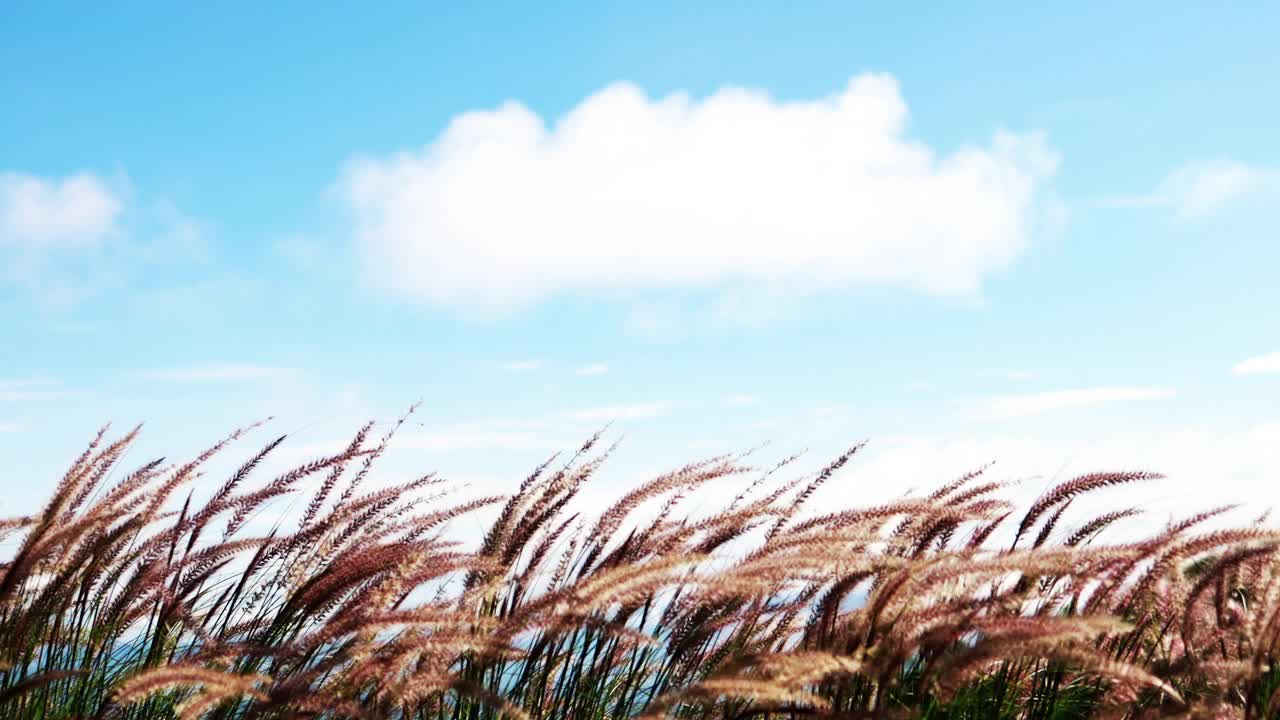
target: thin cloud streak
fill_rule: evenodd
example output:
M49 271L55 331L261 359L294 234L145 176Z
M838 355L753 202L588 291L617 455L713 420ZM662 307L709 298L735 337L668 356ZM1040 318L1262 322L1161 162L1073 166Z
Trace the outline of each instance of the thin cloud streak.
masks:
M642 419L662 416L667 414L670 407L668 403L662 402L654 402L600 407L565 411L561 412L560 416L571 420L590 421L596 422L629 419Z
M1263 374L1280 374L1280 350L1249 358L1233 366L1232 375L1243 376Z
M160 382L212 382L262 380L284 377L294 373L293 369L269 366L246 364L216 364L210 365L148 370L138 373L145 379Z
M1102 207L1121 208L1160 208L1171 209L1177 219L1184 221L1199 219L1210 215L1241 196L1280 184L1280 169L1252 166L1235 161L1214 160L1189 163L1172 170L1151 193L1136 195L1116 195L1103 198L1098 202Z
M973 416L984 419L1009 419L1031 416L1058 410L1097 406L1119 402L1160 399L1171 397L1176 393L1172 389L1160 387L1111 386L1107 387L1081 388L1025 394L995 396L983 400L973 412Z

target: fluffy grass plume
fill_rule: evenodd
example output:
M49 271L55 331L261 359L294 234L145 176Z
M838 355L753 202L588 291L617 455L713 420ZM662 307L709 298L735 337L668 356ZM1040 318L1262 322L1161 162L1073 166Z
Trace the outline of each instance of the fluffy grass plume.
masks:
M878 506L833 508L819 515L802 506L821 484L856 459L857 445L811 477L788 477L789 461L757 472L735 455L691 463L643 484L594 518L581 515L575 500L609 455L597 435L568 457L547 460L504 497L457 501L432 474L390 488L367 481L391 434L375 439L371 423L341 451L268 478L258 472L285 439L267 438L203 501L191 489L213 458L248 440L257 425L237 431L189 461L119 467L138 430L113 439L104 428L68 469L39 515L0 520L10 549L0 570L0 718L386 718L431 720L665 718L1280 718L1280 535L1262 525L1202 532L1221 509L1208 510L1136 541L1108 542L1106 536L1141 512L1123 507L1094 517L1073 517L1073 501L1116 485L1156 478L1143 472L1096 473L1065 481L1019 511L979 469L926 494ZM728 478L743 490L717 514L686 515L680 501L707 483ZM255 536L251 519L282 497L301 495L299 517ZM494 519L477 544L451 539L449 522L488 506Z

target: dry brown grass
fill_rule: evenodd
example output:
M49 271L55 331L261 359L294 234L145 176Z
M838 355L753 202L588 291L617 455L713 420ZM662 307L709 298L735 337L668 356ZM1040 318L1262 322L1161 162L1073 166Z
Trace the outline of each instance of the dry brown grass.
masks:
M594 519L580 516L575 500L609 455L597 434L568 459L546 461L507 497L453 502L433 475L397 486L361 492L391 434L371 442L370 423L341 451L259 482L251 478L285 439L268 441L198 505L191 487L211 460L257 427L240 430L185 464L148 463L108 483L137 430L111 441L103 430L61 479L41 514L0 521L0 532L21 539L0 573L0 716L8 718L294 717L443 718L799 717L1062 718L1077 717L1280 717L1280 676L1274 668L1280 637L1280 534L1261 525L1196 533L1217 511L1204 512L1139 541L1102 543L1107 530L1139 514L1132 507L1076 520L1070 507L1082 495L1157 476L1130 472L1091 474L1063 482L1018 513L980 468L930 493L880 506L843 508L815 515L803 506L819 486L855 459L859 444L810 477L782 479L790 460L758 473L733 455L689 464L638 487ZM248 537L249 517L318 477L295 525ZM682 512L682 498L709 483L730 480L743 488L721 513L692 518ZM449 540L448 522L491 505L497 515L475 549ZM1005 525L1013 539L993 546Z

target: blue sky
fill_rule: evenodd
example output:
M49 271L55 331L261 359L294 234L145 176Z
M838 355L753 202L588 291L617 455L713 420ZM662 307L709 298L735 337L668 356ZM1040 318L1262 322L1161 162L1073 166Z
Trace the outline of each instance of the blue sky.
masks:
M49 3L0 10L0 466L6 470L6 507L27 508L99 423L149 423L142 452L186 453L235 425L271 413L303 450L334 442L366 417L390 418L417 398L425 402L392 467L441 470L480 484L499 481L609 420L625 439L612 481L768 439L779 454L809 448L816 460L867 436L873 450L846 490L871 494L944 479L994 457L1003 473L1035 483L1070 470L1135 464L1174 476L1150 498L1171 508L1192 495L1265 502L1280 458L1280 283L1275 208L1280 206L1280 101L1269 91L1280 56L1269 33L1280 21L1273 3L1238 3L1228 12L1190 4L969 5L901 4L878 10L845 3L484 4L387 3L359 11L334 5L220 3L199 9L143 2L95 6Z

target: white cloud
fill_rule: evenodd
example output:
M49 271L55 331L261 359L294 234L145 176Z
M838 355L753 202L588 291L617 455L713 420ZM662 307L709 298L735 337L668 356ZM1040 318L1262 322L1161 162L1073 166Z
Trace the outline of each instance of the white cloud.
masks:
M518 102L455 116L444 132L421 151L356 159L343 174L337 187L353 215L355 236L371 283L438 305L480 312L509 310L555 294L639 289L716 288L735 283L755 284L764 292L794 292L872 283L939 293L972 293L987 275L1005 267L1025 245L1057 158L1040 135L995 134L989 142L944 153L905 135L907 108L894 79L886 75L860 75L831 96L805 101L778 101L759 91L728 86L701 100L682 93L652 99L634 85L618 82L586 98L552 125Z
M1273 374L1280 373L1280 351L1277 351L1249 358L1235 365L1232 369L1233 374L1239 376L1261 374Z
M209 260L208 224L186 215L163 197L137 198L125 176L107 179L90 172L44 177L22 172L0 171L0 286L13 286L43 299L47 305L67 307L111 289L125 291L134 289L132 281L144 271L202 262Z
M586 376L599 375L607 373L609 369L607 364L601 363L594 363L579 367L575 370L575 374L582 376Z
M536 370L541 367L541 362L536 360L523 360L505 363L501 367L504 371L511 372L526 372Z
M670 408L669 404L664 402L655 402L610 406L564 411L558 414L566 419L597 422L604 422L616 420L652 418L667 414Z
M1055 410L1103 405L1124 401L1167 398L1175 394L1171 388L1112 386L1108 387L1084 388L1025 394L993 396L981 402L974 414L988 419L1006 419L1034 415Z
M18 433L24 431L25 427L22 425L14 423L0 423L0 433Z
M1271 186L1280 185L1280 170L1253 166L1230 160L1212 160L1185 164L1169 173L1152 193L1144 195L1105 198L1102 204L1114 207L1148 207L1172 209L1179 219L1190 220L1207 216L1237 197Z
M291 369L267 366L246 364L213 364L191 367L148 370L141 373L144 378L155 381L176 382L205 382L270 379L283 377L293 373Z
M82 172L59 179L47 179L23 173L0 172L0 246L7 245L24 249L39 250L58 247L93 246L114 231L124 208L124 202L105 182L92 173Z
M760 404L760 398L756 396L747 394L734 394L726 397L725 402L730 405L735 406L745 406Z

